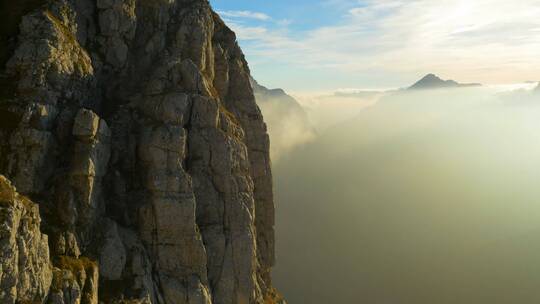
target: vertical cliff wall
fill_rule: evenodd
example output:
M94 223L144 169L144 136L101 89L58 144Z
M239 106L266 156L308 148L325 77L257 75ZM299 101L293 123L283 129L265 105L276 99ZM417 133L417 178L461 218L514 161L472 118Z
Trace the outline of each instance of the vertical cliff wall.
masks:
M35 267L23 267L7 276L6 268L0 269L0 303L132 303L195 304L272 303L281 301L271 284L270 270L274 262L274 217L268 137L262 115L255 103L249 80L249 69L233 33L213 11L206 0L49 0L51 1L20 1L18 29L3 27L2 40L7 42L2 51L7 59L0 76L0 173L7 177L2 188L29 197L27 210L2 214L1 221L11 224L9 238L19 245L0 252L0 265L40 264ZM32 222L31 229L15 234L21 221Z

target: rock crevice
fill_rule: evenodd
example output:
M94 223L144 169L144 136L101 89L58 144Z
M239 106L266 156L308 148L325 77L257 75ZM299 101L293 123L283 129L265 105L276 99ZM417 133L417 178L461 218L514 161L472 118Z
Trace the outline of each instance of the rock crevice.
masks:
M255 103L247 64L232 32L213 11L206 0L52 0L37 6L22 18L15 48L1 74L14 90L0 99L0 114L5 124L0 124L0 171L25 195L33 199L40 207L17 194L4 200L11 202L0 220L11 225L5 235L13 240L0 253L0 265L11 268L26 262L32 265L30 273L14 271L11 276L0 274L0 303L73 303L230 304L278 302L279 297L272 287L270 270L274 263L274 217L268 136L261 112ZM1 193L17 193L6 179L1 179ZM18 243L29 250L15 255ZM15 232L26 226L24 233Z

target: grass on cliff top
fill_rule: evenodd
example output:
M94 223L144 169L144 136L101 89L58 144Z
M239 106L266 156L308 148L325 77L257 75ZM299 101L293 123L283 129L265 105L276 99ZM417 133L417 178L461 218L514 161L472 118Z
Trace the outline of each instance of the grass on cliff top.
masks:
M96 262L93 261L86 257L81 257L77 259L77 258L66 256L61 256L56 260L55 266L61 269L65 270L69 270L75 274L82 272L80 271L96 268L97 266Z
M54 266L60 269L60 271L55 271L51 288L54 291L59 291L63 289L64 285L64 281L68 280L71 281L76 281L80 279L80 275L83 271L86 272L92 269L97 269L97 263L93 261L86 257L77 258L66 256L60 256L54 260ZM71 277L65 277L63 271L63 270L67 270L71 273Z
M72 44L78 45L78 42L76 37L75 36L64 23L49 10L45 10L45 14L54 24L62 33Z

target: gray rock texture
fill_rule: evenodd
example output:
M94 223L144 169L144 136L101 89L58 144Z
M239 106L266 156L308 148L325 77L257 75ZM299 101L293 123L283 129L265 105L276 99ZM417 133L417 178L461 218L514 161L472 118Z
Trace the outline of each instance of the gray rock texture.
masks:
M25 10L20 10L19 30L13 33L7 62L0 72L0 88L6 88L0 96L0 173L7 177L0 179L0 303L96 304L101 303L191 304L224 304L279 303L283 301L272 286L270 271L274 263L274 211L268 135L262 115L256 104L250 82L249 69L233 33L213 11L206 0L53 0L44 2L24 0Z
M39 207L27 198L17 193L15 189L5 177L0 175L0 299L0 303L26 303L43 302L48 294L52 279L51 265L49 258L48 237L40 232L40 222Z

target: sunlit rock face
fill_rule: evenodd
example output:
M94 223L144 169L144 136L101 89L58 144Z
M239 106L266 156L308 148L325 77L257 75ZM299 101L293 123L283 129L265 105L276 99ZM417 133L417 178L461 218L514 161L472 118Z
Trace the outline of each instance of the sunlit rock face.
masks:
M1 225L9 225L9 247L0 254L1 269L11 269L29 262L40 267L0 274L0 303L131 303L196 304L270 303L282 301L272 287L270 270L274 263L274 213L268 137L261 113L255 102L249 79L249 69L234 35L205 0L147 1L121 0L55 0L45 4L30 0L20 19L17 41L1 74L0 82L4 91L0 97L0 173L7 177L0 190L11 189L31 198L35 203L19 204L15 194L6 216L0 217ZM28 244L22 250L16 244Z
M6 178L0 175L0 220L2 224L0 228L0 237L2 241L0 245L0 268L2 272L0 276L0 299L2 303L20 303L25 301L29 303L34 300L43 301L46 297L52 281L52 275L47 236L40 232L40 219L38 206L25 197L18 194L16 190Z

